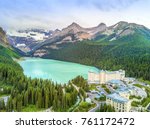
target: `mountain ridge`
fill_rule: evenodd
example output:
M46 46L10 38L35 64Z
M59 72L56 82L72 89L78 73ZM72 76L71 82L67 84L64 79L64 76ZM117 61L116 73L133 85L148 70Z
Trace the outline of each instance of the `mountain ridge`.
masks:
M149 49L150 31L150 30L144 26L134 23L130 23L123 21L121 21L109 27L107 27L105 23L101 23L95 27L91 27L87 28L82 27L78 24L74 22L65 28L64 27L61 31L57 29L50 34L49 33L49 38L44 41L43 41L30 45L31 49L25 54L30 55L38 57L46 58L51 57L50 52L53 56L53 51L59 51L64 48L68 47L68 44L75 44L85 42L92 45L105 45L112 46L112 47L115 52L116 48L113 48L113 46L123 45L124 48L126 44L136 48L140 47L145 49L147 46ZM24 55L25 55L24 51L23 53L17 49L18 52ZM111 52L111 50L108 50L108 52ZM33 40L28 40L31 41ZM124 50L127 51L129 50Z
M118 22L112 26L107 27L106 25L102 23L96 27L90 28L84 28L74 23L67 27L61 30L54 30L58 32L54 38L52 33L49 39L39 43L34 46L28 55L29 56L39 57L44 58L60 60L79 63L83 64L90 65L97 67L101 69L112 70L124 69L129 77L130 76L140 78L147 80L150 80L150 65L149 67L150 61L150 30L144 26L133 23L122 22ZM91 38L93 39L88 39L89 34L87 31L91 31L92 29L95 33L98 29L98 32ZM81 36L82 40L78 39L77 36ZM87 33L87 38L85 38L85 33Z
M67 27L57 32L58 33L54 35L52 34L50 38L50 39L47 40L38 45L33 48L32 53L35 53L37 54L34 55L38 55L39 52L38 50L39 49L43 46L45 46L56 49L59 49L59 44L63 44L67 42L71 43L75 43L79 41L88 40L95 41L100 43L105 42L112 42L118 40L123 37L126 36L131 35L131 36L137 33L141 33L139 34L146 36L144 37L150 39L150 30L144 26L133 23L130 23L122 21L120 22L119 22L114 25L107 27L106 24L102 23L101 22L98 26L89 28L84 28L77 24L78 23L73 23ZM37 50L38 52L37 53L36 52Z

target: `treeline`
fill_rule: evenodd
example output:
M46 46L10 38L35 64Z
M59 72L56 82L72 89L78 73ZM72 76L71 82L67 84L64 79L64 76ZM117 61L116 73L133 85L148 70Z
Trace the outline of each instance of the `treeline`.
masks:
M76 85L79 89L79 92L82 96L84 100L85 100L85 99L87 96L86 92L89 91L89 86L87 80L86 80L81 76L77 76L76 78L72 79L72 83Z
M0 86L0 95L7 95L11 93L11 88L13 88L9 85L10 86L5 85L4 86Z
M0 111L5 111L6 109L6 108L5 104L4 99L0 99Z
M63 91L64 88L60 85L56 85L52 83L48 80L44 80L46 81L43 81L39 84L36 85L36 88L32 87L33 86L27 88L26 92L24 89L21 93L16 93L16 91L14 90L12 90L11 97L10 97L8 102L7 103L6 110L9 111L22 111L23 108L28 106L29 105L36 105L36 108L39 109L47 109L51 107L55 111L66 111L74 104L75 104L77 97L77 92L73 87L70 91L72 92L67 92ZM38 79L36 82L37 83Z
M16 78L18 74L19 74L23 75L23 71L19 64L12 60L14 59L11 58L19 58L20 56L18 55L9 48L6 48L0 45L0 95L10 94L11 93L12 83L11 85L12 81L14 84L15 80L15 76Z
M81 76L77 76L76 78L72 79L72 83L86 91L90 90L89 89L89 86L87 80L86 80Z
M59 84L55 84L49 80L35 79L28 78L24 76L21 72L17 72L14 70L10 68L7 68L7 66L4 66L0 68L0 79L7 84L11 84L13 86L11 91L11 95L7 103L6 107L6 111L22 111L23 107L25 107L29 105L37 105L35 106L39 109L44 108L46 109L52 107L54 111L67 111L67 109L73 105L76 101L78 93L73 86L69 86L67 85L63 86ZM71 89L69 89L65 87L69 87Z

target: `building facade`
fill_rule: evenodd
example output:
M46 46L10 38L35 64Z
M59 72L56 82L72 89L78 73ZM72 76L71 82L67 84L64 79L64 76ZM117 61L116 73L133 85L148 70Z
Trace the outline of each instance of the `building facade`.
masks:
M101 72L100 70L100 73L89 72L88 75L88 83L102 84L106 84L108 81L113 80L124 80L125 76L125 71L124 70L114 71L109 72L111 71L106 71L102 70Z
M113 108L114 106L115 111L118 112L129 112L131 108L131 102L128 98L128 95L124 94L124 92L121 96L121 94L113 93L114 94L110 94L106 96L106 104L111 105Z

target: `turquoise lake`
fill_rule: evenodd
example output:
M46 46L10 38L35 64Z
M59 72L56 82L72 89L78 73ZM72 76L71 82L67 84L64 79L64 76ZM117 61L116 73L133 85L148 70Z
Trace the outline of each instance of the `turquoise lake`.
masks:
M54 60L50 59L32 58L25 58L25 60L19 61L19 63L22 67L24 71L24 74L29 77L34 78L50 79L51 80L58 83L66 83L70 80L74 78L79 75L83 76L86 80L88 76L88 71L98 72L99 70L97 68L89 66L79 64L75 63L73 63L62 61Z

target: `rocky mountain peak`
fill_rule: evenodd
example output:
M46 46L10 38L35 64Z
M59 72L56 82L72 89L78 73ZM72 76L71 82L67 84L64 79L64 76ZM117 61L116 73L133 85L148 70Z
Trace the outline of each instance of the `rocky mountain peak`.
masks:
M60 35L68 34L69 33L73 33L73 34L83 31L83 28L79 25L77 23L73 22L72 24L65 28L61 30Z
M107 27L105 23L101 23L96 27L100 27L103 26Z
M122 25L126 25L129 24L129 23L125 21L121 21L116 24Z
M74 22L69 26L80 27L80 25Z
M80 25L74 22L66 28L63 30L67 29L68 30L74 30L76 33L76 31L80 31L82 28Z
M107 28L106 24L105 23L101 23L96 27L97 29L97 31L102 32L106 30Z

